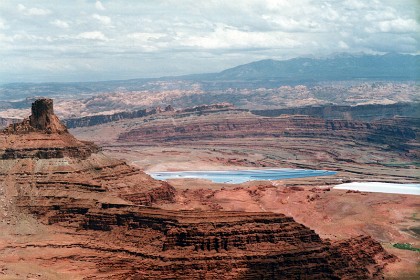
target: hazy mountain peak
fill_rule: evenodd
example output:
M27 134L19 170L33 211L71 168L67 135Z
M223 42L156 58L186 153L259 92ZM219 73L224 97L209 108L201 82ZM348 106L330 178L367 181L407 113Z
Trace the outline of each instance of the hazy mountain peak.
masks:
M420 56L416 55L407 55L395 53L391 53L383 55L373 55L361 53L338 53L324 58L310 58L300 57L287 60L278 60L266 59L242 65L222 71L215 76L216 79L237 79L242 78L253 79L276 78L285 79L285 81L314 81L337 80L368 79L397 80L418 80L419 60Z

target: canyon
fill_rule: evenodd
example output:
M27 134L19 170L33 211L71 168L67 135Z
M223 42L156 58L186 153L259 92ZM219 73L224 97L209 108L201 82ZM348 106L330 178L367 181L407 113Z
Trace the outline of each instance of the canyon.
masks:
M77 140L54 114L51 99L41 99L33 103L31 116L20 123L10 125L1 134L0 148L2 156L0 161L1 193L0 276L5 278L34 279L188 279L196 278L207 279L291 279L295 278L320 279L381 279L388 265L398 271L399 264L407 264L404 253L399 257L386 251L379 242L368 236L354 235L348 238L326 238L287 215L259 209L234 209L241 205L217 199L221 192L232 192L231 199L243 192L262 199L272 191L281 196L300 196L308 191L296 187L277 189L272 186L246 186L213 189L179 187L175 184L155 180L135 166L109 156L113 152L105 145L101 148L91 142ZM185 130L178 130L163 126L167 120L175 120L172 110L149 116L147 124L154 121L161 122L161 128L175 134L164 140L173 141L197 140L202 143L209 140L207 135L217 135L219 130L242 136L245 127L240 121L232 126L218 114L226 113L224 108L212 108L208 110L194 110L183 114L200 114L212 118L210 111L222 124L208 126L203 137L176 137L176 133L189 133L197 129L193 126L185 125ZM407 158L416 156L411 154L410 145L416 134L408 128L397 130L379 125L370 127L358 124L365 132L353 141L369 141L368 135L378 130L390 131L387 137L403 142ZM135 139L137 146L140 139L156 146L161 131L141 132L138 127L121 133L115 128L115 143L120 143L119 149ZM330 126L315 122L315 128L327 130L325 138L333 136L340 139L340 133L335 134ZM404 209L408 210L416 204L410 196L399 195L397 199L406 201ZM319 188L315 201L336 192ZM301 133L302 127L297 125L293 137ZM106 130L97 127L97 138ZM338 130L352 128L344 124ZM259 133L263 139L270 133ZM386 141L378 145L390 145Z
M262 116L227 105L222 108L209 106L197 107L183 111L166 112L142 118L107 123L90 127L80 127L70 130L81 139L92 139L101 145L105 154L122 159L148 172L196 170L234 170L272 168L301 168L337 171L337 175L319 177L269 181L259 181L229 185L215 183L200 179L175 179L167 181L177 190L176 200L178 205L161 205L167 209L193 209L254 212L263 211L286 214L293 217L296 221L312 228L323 238L334 240L368 234L380 242L386 249L399 257L401 261L388 266L387 279L417 279L419 258L415 252L396 249L394 244L412 244L414 248L419 248L418 198L414 195L371 193L335 190L332 186L346 182L418 183L420 179L418 169L418 118L414 116L400 116L398 110L381 110L389 106L378 106L378 111L387 112L382 116L364 118L370 110L355 108L361 118L331 119L324 117L297 115ZM338 114L332 110L331 115Z
M122 157L137 164L141 164L142 168L153 171L179 170L181 162L168 155L176 155L181 157L185 154L191 157L190 162L197 160L196 168L206 169L216 165L254 167L279 167L319 169L327 169L341 172L342 180L367 180L372 179L391 182L415 182L419 180L415 163L419 157L418 149L419 125L418 118L397 116L370 121L366 120L336 119L322 118L305 115L281 115L277 117L258 116L247 110L233 108L229 105L205 106L156 114L136 119L125 120L88 127L73 128L72 132L82 139L92 139L101 145L107 153ZM209 158L205 162L198 158ZM174 152L165 154L165 150ZM141 160L146 156L148 160ZM185 159L184 164L189 161Z

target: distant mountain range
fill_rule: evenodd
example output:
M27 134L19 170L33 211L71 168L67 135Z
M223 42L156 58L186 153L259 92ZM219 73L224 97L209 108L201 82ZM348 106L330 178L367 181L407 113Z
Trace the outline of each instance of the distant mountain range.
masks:
M420 72L420 55L405 55L393 53L382 55L357 55L343 54L328 58L321 59L307 58L296 58L282 61L272 60L271 59L258 61L228 69L219 73L204 75L198 75L194 78L206 78L214 80L246 80L273 79L285 81L301 82L322 81L351 80L363 79L370 80L418 80Z
M17 100L33 96L46 96L63 98L94 94L102 92L113 92L118 90L129 91L142 91L146 90L155 91L171 89L190 90L199 84L201 89L205 91L222 90L228 88L254 88L262 87L271 88L288 84L310 84L327 81L347 81L370 80L393 81L418 81L420 70L420 55L408 55L391 53L383 55L373 55L361 54L357 55L347 54L342 54L324 58L297 58L281 61L271 59L258 61L228 69L218 73L200 74L172 77L166 77L151 79L133 79L129 80L75 83L16 83L0 85L0 100Z

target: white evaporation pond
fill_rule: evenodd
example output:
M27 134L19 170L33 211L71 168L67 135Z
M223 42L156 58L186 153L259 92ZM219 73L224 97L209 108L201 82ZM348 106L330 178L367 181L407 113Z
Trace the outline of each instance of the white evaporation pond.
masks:
M334 187L335 189L352 190L366 192L373 192L386 193L401 194L420 195L420 184L400 184L394 183L372 182L353 182L351 183L345 183L338 185Z

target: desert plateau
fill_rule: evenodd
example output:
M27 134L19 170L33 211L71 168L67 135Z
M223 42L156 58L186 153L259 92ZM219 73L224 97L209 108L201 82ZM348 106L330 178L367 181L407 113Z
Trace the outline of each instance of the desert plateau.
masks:
M325 0L157 1L101 0L56 1L1 0L0 9L0 280L332 280L419 280L420 274L420 4L417 0Z

